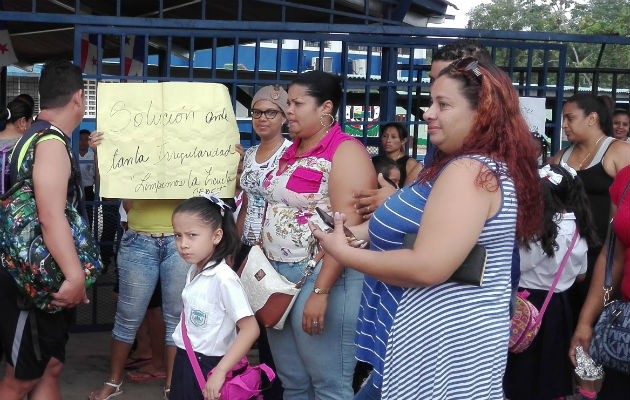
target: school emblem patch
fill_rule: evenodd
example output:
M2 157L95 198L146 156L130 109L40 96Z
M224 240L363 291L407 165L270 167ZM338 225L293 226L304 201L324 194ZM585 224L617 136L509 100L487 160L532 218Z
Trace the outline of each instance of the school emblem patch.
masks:
M193 324L194 325L200 327L204 326L206 323L207 318L207 314L201 310L193 309L191 313L190 319Z

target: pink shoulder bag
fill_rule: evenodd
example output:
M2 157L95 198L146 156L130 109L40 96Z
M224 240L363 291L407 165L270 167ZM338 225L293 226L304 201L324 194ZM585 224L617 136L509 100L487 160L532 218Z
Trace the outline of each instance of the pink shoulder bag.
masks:
M546 309L564 268L569 258L578 236L577 227L572 240L572 241L565 255L557 272L553 283L550 288L540 311L527 299L530 293L525 290L518 292L516 302L516 310L511 320L509 345L508 348L511 353L520 353L526 350L530 346L538 332Z
M254 366L250 366L246 356L244 357L227 373L225 381L221 389L221 395L219 400L246 400L251 399L262 400L261 377L261 370L265 373L269 381L272 381L276 376L273 370L265 364ZM205 389L206 381L187 334L185 319L185 309L182 310L181 323L182 335L188 357L199 385L201 392ZM214 369L208 375L208 379L213 372Z

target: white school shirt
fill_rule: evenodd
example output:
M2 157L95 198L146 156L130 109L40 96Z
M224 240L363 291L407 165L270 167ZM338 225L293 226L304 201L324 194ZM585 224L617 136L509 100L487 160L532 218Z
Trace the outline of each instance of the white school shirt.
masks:
M194 351L209 356L224 356L236 338L237 332L236 322L245 317L254 315L240 281L235 272L223 260L214 267L205 269L198 275L192 278L197 268L196 264L190 267L182 294L188 336ZM181 349L185 349L181 328L181 318L172 335L175 345Z
M576 227L575 217L573 213L556 214L554 218L559 219L558 226L558 235L556 239L558 247L553 257L548 257L541 248L539 242L532 243L529 250L520 247L520 262L521 274L519 286L523 288L544 290L548 291L553 283L556 274L572 240ZM588 247L585 239L578 236L576 242L554 291L556 293L562 292L570 288L578 275L587 272L587 253Z

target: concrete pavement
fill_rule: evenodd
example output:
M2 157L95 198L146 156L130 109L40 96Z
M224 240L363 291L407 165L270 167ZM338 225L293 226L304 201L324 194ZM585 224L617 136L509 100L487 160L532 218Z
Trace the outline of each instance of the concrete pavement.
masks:
M67 348L67 357L60 381L63 400L86 400L90 392L99 389L108 376L109 364L109 351L111 336L111 332L93 332L89 333L71 333ZM118 400L162 400L164 380L159 380L144 382L133 382L126 379L122 386L123 394L114 398ZM256 364L258 357L257 350L253 349L248 356L251 362ZM4 375L4 364L0 368L0 374Z

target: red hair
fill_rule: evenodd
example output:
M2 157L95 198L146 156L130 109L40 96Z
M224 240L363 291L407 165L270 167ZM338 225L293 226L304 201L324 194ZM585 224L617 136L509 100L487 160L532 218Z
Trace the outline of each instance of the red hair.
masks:
M542 195L538 176L535 151L531 143L529 130L520 112L518 96L507 74L495 66L478 64L481 79L474 76L472 71L465 71L455 68L456 61L439 74L461 82L460 89L461 93L469 101L471 108L476 110L476 119L471 131L458 151L448 154L437 150L433 165L423 170L418 178L421 183L434 180L445 165L451 160L459 156L472 154L486 156L503 163L515 186L518 206L516 233L521 244L530 241L541 232L543 218ZM494 173L488 170L481 169L474 184L487 190L496 190Z

